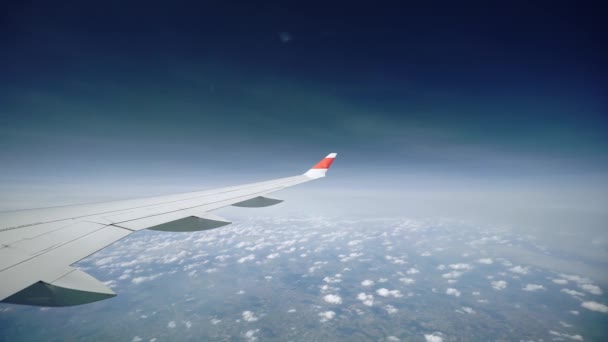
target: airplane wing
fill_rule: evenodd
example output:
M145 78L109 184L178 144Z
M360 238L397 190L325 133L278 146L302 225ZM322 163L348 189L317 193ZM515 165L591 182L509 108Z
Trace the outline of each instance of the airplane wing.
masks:
M200 231L217 228L231 223L223 218L213 215L211 211L227 206L246 207L266 207L283 201L266 195L276 191L323 177L336 157L336 153L331 153L302 175L231 187L163 196L112 202L8 212L0 212L0 302L7 303L46 306L68 306L88 303L112 297L117 295L101 282L86 273L71 266L80 260L139 230L146 229L176 232Z

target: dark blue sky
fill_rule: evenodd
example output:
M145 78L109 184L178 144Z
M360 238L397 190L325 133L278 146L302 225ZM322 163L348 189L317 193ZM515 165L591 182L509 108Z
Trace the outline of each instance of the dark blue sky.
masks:
M248 2L227 4L223 1L161 3L124 1L64 2L31 1L2 7L0 102L0 157L4 189L20 184L123 179L188 179L192 184L200 176L215 178L220 168L227 174L255 173L269 168L266 161L274 163L273 176L289 174L330 151L340 152L343 177L372 170L393 178L408 173L438 173L470 178L539 181L556 176L604 176L607 161L606 66L604 11L599 3L565 1L444 2L410 3L331 3Z

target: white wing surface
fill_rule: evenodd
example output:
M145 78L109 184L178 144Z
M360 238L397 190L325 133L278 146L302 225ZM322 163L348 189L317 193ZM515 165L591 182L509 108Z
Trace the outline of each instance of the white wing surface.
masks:
M331 153L303 175L225 188L163 196L103 203L17 211L0 213L0 301L6 303L47 306L68 306L88 303L116 296L114 292L92 276L71 266L78 261L139 230L146 229L165 231L198 231L217 228L231 223L208 212L227 206L248 207L264 207L283 202L266 195L282 189L323 177L336 157L336 153Z

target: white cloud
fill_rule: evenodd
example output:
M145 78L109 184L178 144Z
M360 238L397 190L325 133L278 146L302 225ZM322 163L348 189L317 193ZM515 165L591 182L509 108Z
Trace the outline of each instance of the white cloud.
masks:
M175 328L176 326L176 322L174 321L170 321L169 323L168 321L167 327L171 329Z
M133 336L132 342L139 342L143 340L141 337L137 336L135 336L134 338Z
M398 309L391 305L387 305L384 307L387 312L387 313L392 314L396 313L397 311L398 313Z
M493 264L493 260L490 258L481 258L483 259L478 259L477 262L481 264Z
M398 279L403 283L407 285L415 283L415 279L405 277Z
M342 299L340 296L336 295L328 294L323 297L324 301L331 304L340 304L342 303Z
M361 282L361 285L366 287L373 286L375 284L373 280L368 280L370 279L366 280L365 280Z
M580 288L589 293L596 295L602 295L603 292L599 286L591 284L582 284L578 286L580 287Z
M506 281L502 280L498 281L492 281L491 283L492 287L496 290L502 290L506 288L508 284Z
M319 315L321 318L320 322L325 322L330 320L334 318L336 314L335 313L334 311L327 311L319 313Z
M338 277L325 277L323 280L327 283L336 283L343 282L341 281L343 280Z
M568 284L568 280L564 279L560 279L562 278L558 279L552 279L552 282L556 284L563 285L564 285Z
M398 290L389 290L385 288L381 288L376 291L376 292L379 296L386 297L393 296L391 297L399 298L403 297L402 293Z
M221 262L223 262L228 259L232 257L228 255L218 255L220 256L216 256L215 259Z
M148 281L153 280L161 276L162 274L163 273L159 273L157 274L156 274L148 276L136 277L131 280L132 283L135 284L139 284Z
M580 335L572 335L564 333L562 333L555 331L551 330L548 332L552 335L557 336L563 338L567 338L573 340L580 341L584 341L583 337ZM558 340L562 340L564 339L560 339Z
M237 260L239 261L236 262L241 263L242 263L253 260L255 259L255 255L254 254L250 254L250 255L243 257Z
M111 263L115 258L116 257L106 257L101 259L100 259L95 262L95 265L99 266L103 266Z
M511 271L511 272L524 275L528 273L529 271L527 267L523 267L518 265L518 266L513 267L508 270Z
M189 329L192 327L192 323L189 321L184 321L184 324L188 330Z
M406 274L411 275L420 273L421 272L417 269L415 268L411 268L406 271Z
M570 295L574 297L580 297L585 296L585 294L581 292L575 290L567 289L563 288L565 289L561 289L561 292L563 292Z
M591 280L588 279L577 275L574 275L560 274L560 277L580 284L585 283L591 283Z
M259 339L254 335L259 332L259 329L254 329L256 330L247 330L249 331L245 332L244 337L249 341L256 341Z
M266 257L269 259L274 259L278 257L279 255L279 253L274 253L270 254Z
M368 306L372 306L374 302L374 297L372 294L360 293L359 293L357 297L364 305Z
M444 274L442 274L442 277L448 279L452 279L457 278L463 275L463 272L457 271L452 271Z
M470 314L475 314L476 312L470 307L462 307L462 310L467 313Z
M390 261L393 263L399 265L403 265L407 264L407 261L404 260L399 258L394 258Z
M210 319L212 320L210 321L212 325L216 325L220 323L221 321L220 319L212 318L214 319Z
M526 291L532 292L541 290L545 290L545 289L543 285L533 284L528 284L521 290Z
M433 334L425 334L424 336L426 342L442 342L443 340L441 336Z
M472 268L472 266L468 264L464 263L458 263L456 264L450 264L449 267L455 270L471 270Z
M258 319L252 311L246 310L248 311L243 311L242 314L243 319L248 322L254 322L258 320Z
M581 306L589 310L605 313L608 313L608 306L604 304L592 301L586 301L582 303L581 302Z
M446 290L446 294L458 297L461 295L461 292L458 290L454 288L449 288Z
M110 288L115 288L117 285L115 280L111 280L103 282L103 284Z

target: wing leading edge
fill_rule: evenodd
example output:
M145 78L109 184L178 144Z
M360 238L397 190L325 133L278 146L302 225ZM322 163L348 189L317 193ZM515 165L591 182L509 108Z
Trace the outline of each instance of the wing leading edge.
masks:
M0 213L0 302L7 303L44 306L68 306L88 303L112 297L117 295L101 282L86 273L71 266L86 257L137 231L144 229L187 232L207 230L221 227L231 222L208 212L228 206L255 208L278 204L283 201L266 195L282 189L324 177L336 157L336 153L331 153L302 175L225 188L123 201Z

